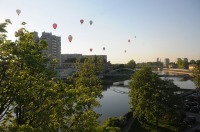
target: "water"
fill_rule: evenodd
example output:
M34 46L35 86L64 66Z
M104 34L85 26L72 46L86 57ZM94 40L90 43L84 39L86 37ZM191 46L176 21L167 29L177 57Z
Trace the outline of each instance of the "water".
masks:
M129 89L128 87L116 86L108 86L106 90L101 94L103 94L103 98L100 99L101 108L96 108L95 111L100 114L102 114L100 118L98 119L100 122L104 122L108 117L118 117L122 116L128 112L129 110L130 112L129 101L129 97L128 95Z
M119 86L108 86L103 92L103 98L101 99L100 100L101 107L97 108L95 108L95 111L100 114L102 114L100 118L98 119L100 122L101 123L105 121L108 117L118 117L122 116L128 112L130 111L129 100L128 91L129 93L129 88L127 87ZM171 79L175 81L173 82L182 89L195 89L195 86L192 80L179 77L167 77L167 79ZM127 86L130 81L131 80L127 80L123 82ZM164 77L160 77L163 79L164 79Z

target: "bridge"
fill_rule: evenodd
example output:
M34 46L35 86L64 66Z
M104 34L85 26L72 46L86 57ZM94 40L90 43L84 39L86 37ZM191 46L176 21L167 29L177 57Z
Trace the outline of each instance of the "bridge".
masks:
M120 69L116 69L109 71L109 72L104 74L104 76L130 76L134 73L135 73L136 70L135 69L127 68L118 68Z

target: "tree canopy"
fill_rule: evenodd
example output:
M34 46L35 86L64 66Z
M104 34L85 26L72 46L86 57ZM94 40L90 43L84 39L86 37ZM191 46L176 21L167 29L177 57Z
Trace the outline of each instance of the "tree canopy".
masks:
M173 120L180 121L181 114L182 110L182 105L180 97L175 94L175 92L179 89L172 81L168 80L161 80L158 76L158 75L152 72L151 68L147 67L145 67L135 73L131 78L131 81L129 85L130 87L130 94L129 92L130 100L130 105L133 112L134 117L143 122L147 121L148 122L158 122L158 119L169 120L167 121Z
M98 115L92 109L100 104L96 100L97 97L101 97L101 84L96 75L97 62L96 66L88 60L84 61L83 65L81 65L74 85L64 83L60 80L55 78L55 71L54 66L55 62L44 56L42 51L47 49L47 41L42 40L37 43L34 39L33 33L27 31L26 29L22 28L15 33L16 39L15 43L5 38L6 26L11 22L7 19L4 24L0 24L0 97L0 131L56 131L60 130L65 131L96 131L98 125L97 121Z
M181 59L180 58L177 62L178 68L184 69L188 69L188 62L185 61Z
M128 69L129 68L134 69L136 66L136 64L134 60L130 60L126 65Z
M193 79L196 86L199 91L200 89L200 66L196 66L193 70L193 73L194 79Z

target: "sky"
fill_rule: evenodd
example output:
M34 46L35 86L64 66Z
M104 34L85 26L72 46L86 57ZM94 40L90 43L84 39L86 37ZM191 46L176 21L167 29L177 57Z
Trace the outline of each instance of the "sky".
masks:
M7 32L8 39L15 40L14 32L22 27L21 22L25 21L27 23L24 27L30 31L37 31L40 37L43 32L50 32L54 35L61 36L61 54L72 54L95 55L107 55L107 60L113 64L120 63L126 64L133 59L136 63L145 62L155 62L159 57L163 62L165 58L169 58L171 62L175 62L177 58L187 58L190 60L200 60L200 0L0 0L0 23L4 22L5 19L11 19L12 24L7 27L8 34ZM67 40L69 35L73 36L71 43ZM57 29L52 28L53 23L57 23ZM16 12L17 8L21 10L19 17ZM79 23L81 19L85 20L83 24ZM94 21L92 25L88 24L90 20ZM90 52L89 48L93 48L93 52ZM106 50L102 50L104 46Z

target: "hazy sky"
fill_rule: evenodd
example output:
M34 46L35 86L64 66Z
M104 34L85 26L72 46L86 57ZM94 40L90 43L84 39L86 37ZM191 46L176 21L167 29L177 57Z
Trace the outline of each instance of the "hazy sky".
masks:
M132 59L138 62L156 61L158 56L163 62L164 58L169 58L173 63L178 58L183 58L187 57L189 60L194 59L200 59L200 0L0 0L0 23L7 19L11 19L13 24L8 27L8 38L15 41L14 32L21 27L20 23L23 21L27 22L26 28L30 31L37 31L40 37L42 32L52 32L53 35L61 36L61 54L70 54L77 53L87 55L107 55L108 60L112 63L126 63ZM70 44L68 40L68 35L72 35L73 39ZM52 26L53 23L57 23L58 27L55 31ZM15 9L21 9L21 14L18 16ZM84 24L80 24L80 19L84 20ZM88 23L91 19L93 22L92 26ZM93 52L90 52L89 48L93 48ZM128 41L130 38L130 44ZM105 46L105 52L103 49Z

